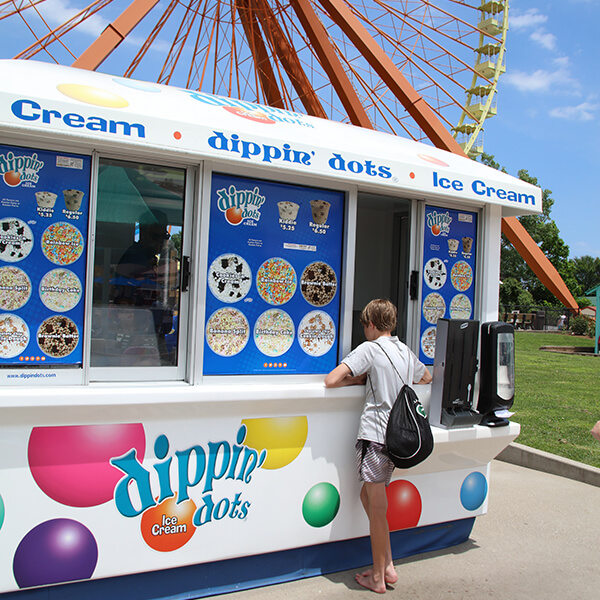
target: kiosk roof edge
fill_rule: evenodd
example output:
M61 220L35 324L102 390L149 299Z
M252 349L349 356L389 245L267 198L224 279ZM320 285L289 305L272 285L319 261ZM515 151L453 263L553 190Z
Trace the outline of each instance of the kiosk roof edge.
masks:
M42 136L50 134L77 140L91 148L108 144L143 145L145 150L198 156L198 160L232 160L248 165L282 168L311 175L332 177L352 184L383 187L404 194L408 192L424 198L444 198L468 201L472 204L494 204L502 206L504 216L542 212L541 190L516 178L466 158L411 140L354 126L240 100L73 68L32 61L0 60L0 74L5 84L0 92L0 127L23 130Z

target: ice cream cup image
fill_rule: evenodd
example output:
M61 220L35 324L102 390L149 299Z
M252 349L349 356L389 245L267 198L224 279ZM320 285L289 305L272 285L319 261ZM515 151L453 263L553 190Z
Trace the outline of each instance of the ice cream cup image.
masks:
M459 242L457 239L448 239L448 248L450 252L458 252Z
M287 201L282 201L277 203L280 218L284 220L295 220L297 216L299 208L299 205L293 202Z
M469 237L463 237L462 240L463 247L463 251L466 253L470 253L472 249L473 238Z
M329 210L331 206L329 202L322 200L311 200L310 202L312 213L313 222L316 224L324 224L327 222Z
M53 208L57 197L57 195L53 193L45 191L35 192L38 207L43 208Z
M68 189L63 191L65 203L67 210L76 211L81 207L82 200L85 192L73 189Z

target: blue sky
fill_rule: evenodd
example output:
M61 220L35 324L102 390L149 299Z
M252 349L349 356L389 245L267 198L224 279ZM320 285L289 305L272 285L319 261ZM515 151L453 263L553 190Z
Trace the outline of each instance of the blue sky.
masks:
M600 70L595 41L600 17L600 0L510 0L510 26L507 45L506 72L500 79L497 101L498 115L485 123L484 148L511 174L516 175L519 169L527 169L531 175L537 177L540 186L551 190L555 202L552 213L563 238L570 247L572 257L588 254L600 258L600 236L597 231L600 224L598 163L600 159ZM14 19L9 31L0 23L0 57L10 57L30 43L27 30L14 26ZM59 23L73 14L73 7L87 4L78 0L54 0L51 19ZM86 34L96 37L106 24L103 19L96 18L85 22ZM139 48L141 41L134 33L124 44ZM108 60L102 68L112 70ZM124 4L119 2L116 15Z
M523 168L537 178L540 187L551 190L555 203L551 215L557 223L562 237L569 246L571 257L586 255L600 257L600 194L599 190L600 132L600 68L597 56L597 28L600 17L600 0L510 0L509 29L507 44L506 73L500 79L497 102L498 115L485 123L484 149L513 175Z

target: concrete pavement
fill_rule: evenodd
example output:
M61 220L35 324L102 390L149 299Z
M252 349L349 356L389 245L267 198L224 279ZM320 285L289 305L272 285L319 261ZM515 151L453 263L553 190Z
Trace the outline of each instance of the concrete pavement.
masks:
M395 561L400 581L388 589L387 598L414 600L481 600L486 597L501 600L596 600L600 594L600 488L574 479L494 459L491 470L488 514L477 518L469 540L460 545ZM222 600L283 600L348 599L374 598L374 594L356 585L353 570L288 583L221 595Z

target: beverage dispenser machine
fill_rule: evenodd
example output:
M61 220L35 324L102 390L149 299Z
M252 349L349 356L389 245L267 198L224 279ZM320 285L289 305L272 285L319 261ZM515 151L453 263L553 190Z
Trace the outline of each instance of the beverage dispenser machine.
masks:
M473 407L475 378L478 363L477 357L479 334L479 320L439 319L437 323L437 329L429 419L432 425L447 428L467 427L478 424L481 420L481 415Z
M492 427L507 426L509 421L500 414L511 407L514 399L515 381L515 360L514 327L510 324L502 322L489 322L483 324L481 328L481 362L479 396L477 409L483 416L482 424Z

